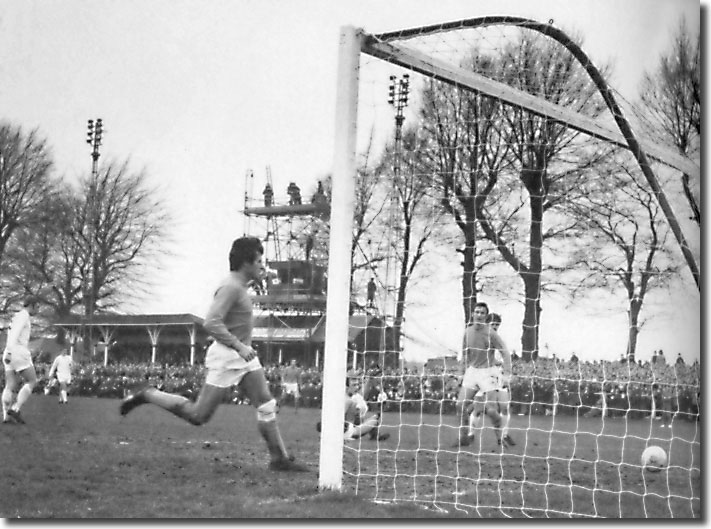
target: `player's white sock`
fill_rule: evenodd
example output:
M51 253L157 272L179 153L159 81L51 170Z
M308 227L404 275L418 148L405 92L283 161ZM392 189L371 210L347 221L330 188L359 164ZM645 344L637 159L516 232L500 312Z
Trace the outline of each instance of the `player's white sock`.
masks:
M21 408L31 395L32 391L32 387L28 384L24 384L18 393L16 402L12 408L16 411L20 411Z
M468 432L470 436L474 434L476 429L481 427L481 423L483 418L482 414L478 412L472 412L469 416L469 427Z
M3 419L4 421L8 419L7 411L11 407L12 403L13 393L9 387L6 385L2 393L2 405Z
M508 412L507 414L503 414L501 415L502 419L502 438L505 438L508 434L510 419L510 415Z
M60 401L63 402L67 402L67 394L65 390L61 390L60 393Z

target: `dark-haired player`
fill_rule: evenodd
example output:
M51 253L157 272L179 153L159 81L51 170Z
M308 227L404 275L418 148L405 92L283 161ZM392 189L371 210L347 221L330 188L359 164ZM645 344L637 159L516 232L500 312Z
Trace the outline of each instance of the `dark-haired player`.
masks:
M511 361L510 352L498 334L487 322L489 311L486 303L478 302L474 307L471 324L466 327L463 342L463 350L462 361L465 371L457 403L457 409L459 420L459 429L458 440L454 447L468 446L473 439L468 432L469 406L478 392L483 395L504 385L508 385L511 374ZM501 443L500 430L502 421L501 416L495 409L489 408L486 412L493 422L497 438ZM499 350L503 359L503 374L500 367L496 365L494 351Z
M143 386L125 398L119 408L122 416L141 404L150 403L165 409L195 425L203 424L210 419L222 400L228 388L239 384L256 409L258 428L267 445L270 455L269 469L280 471L307 471L306 467L294 462L285 448L276 420L277 404L270 392L263 368L255 351L251 346L253 323L252 302L247 290L250 283L259 279L264 272L263 257L264 249L259 239L252 237L242 237L234 241L229 256L230 273L217 288L203 325L214 339L206 354L205 364L207 371L205 382L195 403L180 395L166 393L149 386Z
M381 413L368 414L368 406L366 401L361 392L361 387L360 382L356 379L351 380L347 377L346 383L344 422L344 441L353 441L358 439L367 435L370 440L384 441L391 437L389 433L380 433ZM317 422L317 431L321 432L321 422Z
M504 384L502 360L496 350L492 350L488 354L500 371L499 387L485 393L477 392L469 419L469 437L473 437L473 431L485 414L490 416L494 425L498 443L508 447L516 444L508 433L510 418L510 392L508 384ZM489 313L486 321L497 334L503 319L496 313ZM496 426L497 422L492 415L500 415L500 435Z

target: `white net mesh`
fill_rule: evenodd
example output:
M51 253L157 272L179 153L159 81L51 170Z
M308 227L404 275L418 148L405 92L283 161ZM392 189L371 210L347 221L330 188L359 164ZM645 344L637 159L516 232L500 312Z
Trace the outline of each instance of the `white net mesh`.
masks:
M482 516L700 517L699 364L678 363L655 354L654 363L634 360L645 312L655 310L653 290L694 287L698 234L683 238L687 226L658 204L668 198L652 187L636 156L631 153L605 98L591 79L590 68L549 33L558 29L503 18L494 24L462 23L366 38L360 69L358 111L358 160L348 367L349 377L360 380L371 414L379 413L381 424L376 433L345 442L344 487L379 501L412 502L430 508L474 512ZM472 424L473 444L457 446L459 421L454 410L463 368L456 359L464 328L476 301L484 298L494 311L514 306L504 317L504 336L519 333L521 352L514 356L509 405L498 403L513 443L501 445L486 416ZM576 350L576 320L604 308L627 322L616 354L559 359L543 340L561 326L569 326L570 350ZM641 142L651 158L654 181L667 185L695 164L664 145ZM645 446L662 446L669 460L661 473L645 469L640 459ZM430 359L424 367L407 365L408 348L428 351ZM564 317L573 305L578 310L562 323L545 319L548 313ZM457 307L458 319L441 307Z

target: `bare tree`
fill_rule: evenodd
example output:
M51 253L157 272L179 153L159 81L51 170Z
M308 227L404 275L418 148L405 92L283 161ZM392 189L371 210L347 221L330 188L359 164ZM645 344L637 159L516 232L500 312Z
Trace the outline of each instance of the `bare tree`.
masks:
M51 308L54 317L65 317L81 304L82 281L78 272L81 255L80 247L76 244L74 235L75 225L72 213L72 202L76 199L71 194L71 190L66 186L46 198L43 204L43 213L19 229L7 249L5 266L3 276L6 282L8 292L18 297L31 292L40 299L43 305Z
M46 196L51 195L52 185L50 173L53 164L46 140L41 138L38 131L34 130L27 134L19 127L3 122L0 126L0 263L2 263L5 250L12 236L18 228L31 222L41 210L40 206Z
M425 93L422 118L432 143L431 156L435 172L441 176L444 208L451 213L465 237L463 289L467 319L476 298L475 280L478 228L522 280L523 286L524 319L522 323L522 351L524 359L536 358L538 350L544 249L553 250L550 242L575 229L575 219L565 218L563 205L574 197L585 167L592 165L602 156L598 149L587 147L586 140L563 124L478 94L467 93L432 81ZM551 41L522 34L520 39L501 50L497 56L473 55L467 66L480 73L557 104L594 117L602 111L604 103L573 56ZM544 228L544 213L562 211L548 227Z
M508 162L507 157L509 145L502 137L501 128L503 106L500 102L482 95L463 92L456 87L430 80L422 94L423 103L420 111L423 133L429 141L429 148L422 152L432 173L439 180L433 183L441 190L440 202L445 211L450 215L461 232L464 240L462 287L464 316L466 321L470 320L477 297L476 279L477 235L477 211L481 210L497 183L499 175ZM495 67L494 60L486 56L478 56L475 51L470 67L478 71L489 71Z
M522 357L526 359L538 356L543 264L543 253L546 240L558 236L575 227L564 219L548 230L544 230L544 215L570 201L577 191L582 167L593 165L598 158L596 149L585 149L581 136L560 123L518 107L507 107L505 114L504 140L513 146L509 151L521 182L528 195L528 227L527 256L516 256L503 243L485 212L481 212L481 224L485 234L498 248L502 256L520 275L524 288L524 318L522 324ZM600 114L605 107L595 88L572 54L556 43L538 36L522 35L521 39L503 50L500 69L503 81L519 89L580 113L592 116Z
M55 317L62 318L87 304L86 295L90 296L92 314L97 310L106 310L128 300L135 299L147 286L145 274L148 267L156 268L159 264L165 245L170 218L156 190L147 186L145 173L131 173L126 162L120 165L112 163L99 171L92 185L92 175L82 179L77 190L67 185L57 189L41 203L43 212L17 232L17 236L8 249L8 262L4 277L14 293L31 292L39 297L45 306L51 307ZM90 233L94 238L93 245L88 244ZM89 264L93 262L93 273L89 273ZM89 195L94 189L94 201ZM93 248L94 256L88 255ZM91 203L95 208L92 214Z
M628 331L627 358L634 362L638 336L642 325L641 320L642 308L647 295L654 289L666 286L679 270L679 263L674 259L668 243L670 229L653 193L642 176L628 168L617 166L604 175L591 175L585 186L585 195L571 207L571 212L589 227L585 236L579 239L579 262L584 263L589 273L581 282L581 289L591 296L600 288L616 293L622 287L627 301Z
M350 292L355 293L357 277L365 273L374 273L379 263L386 259L387 241L382 237L383 233L377 229L387 203L386 197L382 190L382 176L377 169L370 168L363 164L357 170L355 185L355 204L353 226L350 251L351 259ZM320 255L326 258L328 251L328 239L330 235L329 226L327 222L305 224L305 237L314 237L314 247L319 249ZM331 202L332 184L332 176L328 175L324 180L323 186L329 202Z
M661 142L671 142L681 153L691 156L700 150L701 122L701 71L700 34L694 36L689 33L686 23L683 19L679 25L671 49L668 53L661 56L656 71L644 74L640 94L642 104L638 112L647 118L648 133ZM692 213L692 218L699 226L701 222L699 202L697 198L700 182L690 182L690 175L683 173L682 178L683 190Z
M129 171L128 161L121 164L111 163L99 170L95 178L91 176L81 180L78 199L74 204L73 215L76 228L73 232L76 244L82 249L82 258L79 263L79 273L82 281L89 282L88 296L92 314L97 308L107 309L128 298L133 297L145 287L144 273L148 266L156 268L165 249L167 230L171 218L156 190L148 186L146 173ZM88 237L93 237L92 245Z
M432 176L429 165L420 153L426 150L427 140L425 136L420 136L413 128L404 131L401 148L395 143L388 146L383 155L378 171L387 176L382 185L390 188L390 215L384 215L379 227L388 234L389 253L394 257L394 264L398 267L395 288L396 294L393 330L395 349L399 351L402 325L404 321L408 288L418 266L425 254L427 243L436 232L442 212L435 200L436 189L432 184Z

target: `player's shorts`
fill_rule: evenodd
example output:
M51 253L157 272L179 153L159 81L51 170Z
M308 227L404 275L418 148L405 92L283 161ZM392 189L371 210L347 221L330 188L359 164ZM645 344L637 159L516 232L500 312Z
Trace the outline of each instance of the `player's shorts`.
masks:
M205 365L207 372L205 383L221 388L225 388L238 385L246 374L263 368L257 356L248 362L239 355L237 351L218 342L213 342L213 344L208 348L205 361Z
M3 365L6 370L19 372L33 366L30 350L26 348L18 346L13 346L12 350L6 349L3 354Z
M475 396L480 397L486 396L488 401L495 402L507 402L510 398L510 391L507 385L504 385L504 376L503 369L499 364L495 368L497 371L497 387L488 391L478 391Z
M57 375L57 380L59 383L68 385L71 384L71 376L65 377Z
M462 387L469 389L476 390L483 394L501 387L501 371L499 367L475 368L470 366L466 370L462 382Z
M295 397L299 397L300 395L298 383L286 383L286 382L282 384L283 390L283 394L287 395L288 394L294 395Z

